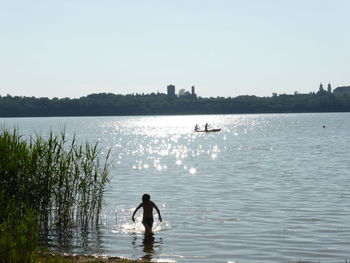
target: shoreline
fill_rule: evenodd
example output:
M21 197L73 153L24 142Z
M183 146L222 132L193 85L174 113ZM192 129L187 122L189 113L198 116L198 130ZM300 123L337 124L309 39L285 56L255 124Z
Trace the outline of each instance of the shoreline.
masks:
M53 262L58 263L69 263L67 262L74 263L128 263L152 263L155 261L151 261L142 259L131 259L115 256L102 255L76 254L63 253L51 252L40 252L39 255L39 262L52 262L49 260L53 260ZM168 263L164 261L159 263Z

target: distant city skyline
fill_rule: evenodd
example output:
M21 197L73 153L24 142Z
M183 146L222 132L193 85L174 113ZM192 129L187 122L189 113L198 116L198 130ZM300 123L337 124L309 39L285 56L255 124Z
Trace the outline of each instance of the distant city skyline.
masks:
M291 1L269 0L217 0L196 0L184 1L154 0L133 2L129 1L73 1L15 0L1 1L0 16L0 95L71 98L76 98L102 92L120 94L166 92L168 84L174 84L177 90L184 89L189 91L195 85L197 95L203 97L234 97L240 95L270 96L274 93L280 94L307 93L316 91L321 82L326 86L330 82L333 88L350 85L350 70L348 64L350 57L350 19L348 15L350 0L299 0Z

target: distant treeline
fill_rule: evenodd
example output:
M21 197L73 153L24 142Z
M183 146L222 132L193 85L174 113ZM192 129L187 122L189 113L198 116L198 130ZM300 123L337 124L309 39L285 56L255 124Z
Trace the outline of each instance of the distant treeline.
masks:
M110 116L133 115L154 115L199 114L229 114L252 113L290 113L313 112L346 112L350 111L350 95L335 96L331 93L323 92L325 93L318 93L287 95L283 94L279 95L275 94L270 97L244 96L232 97L201 98L188 94L183 96L171 98L162 93L119 95L108 93L93 94L76 99L64 98L60 99L56 98L51 99L30 97L14 96L9 95L0 97L0 117L73 116Z

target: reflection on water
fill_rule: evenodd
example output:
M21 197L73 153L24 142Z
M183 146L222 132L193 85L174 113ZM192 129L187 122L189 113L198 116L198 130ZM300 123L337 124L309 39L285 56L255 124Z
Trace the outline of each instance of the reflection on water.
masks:
M79 229L81 228L73 229L67 229L63 231L51 230L44 236L40 237L40 242L45 246L49 247L52 251L66 252L79 253L83 250L87 253L104 253L103 244L103 233L101 230L100 226L96 226L89 229Z
M133 238L131 243L134 249L134 250L138 250L141 248L144 253L144 255L140 258L147 261L151 261L154 257L154 256L158 254L158 255L161 254L161 250L163 243L163 239L160 237L156 237L154 232L150 231L146 231L148 232L144 232L142 236L140 236L134 233ZM141 238L143 240L140 242Z

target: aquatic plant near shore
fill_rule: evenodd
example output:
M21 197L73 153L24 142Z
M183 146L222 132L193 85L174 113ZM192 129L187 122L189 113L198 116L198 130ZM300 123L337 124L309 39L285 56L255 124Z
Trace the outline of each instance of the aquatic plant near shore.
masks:
M25 223L31 227L32 222L37 222L39 232L45 236L51 229L61 233L78 226L85 230L93 224L98 224L103 200L103 196L108 179L108 165L109 151L104 158L104 162L100 163L100 152L97 144L91 145L87 143L79 145L75 137L68 144L64 131L58 137L50 133L48 137L44 138L38 135L27 140L22 136L18 134L16 130L10 131L3 129L0 135L0 215L1 239L4 235L3 231L7 232L16 231L19 222L30 215L35 215L35 220ZM13 216L9 220L8 215Z
M35 259L38 249L38 226L35 212L29 210L19 211L20 207L16 206L13 201L10 201L7 208L7 215L2 219L2 223L0 225L0 263L14 263L31 262Z

